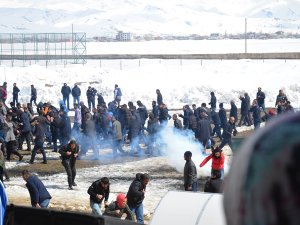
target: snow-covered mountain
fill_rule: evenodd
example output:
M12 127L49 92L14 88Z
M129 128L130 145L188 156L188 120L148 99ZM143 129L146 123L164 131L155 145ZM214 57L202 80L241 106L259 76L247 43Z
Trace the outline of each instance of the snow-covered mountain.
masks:
M129 32L139 35L148 34L156 34L162 35L166 34L179 35L198 34L202 35L216 32L221 33L235 33L244 31L244 18L248 17L248 31L263 32L272 32L280 30L291 32L298 32L300 28L300 0L227 0L223 1L217 0L171 0L113 0L109 1L105 0L47 0L43 1L37 0L0 0L0 32L4 33L17 32L71 32L72 23L76 32L82 31L87 33L88 37L96 36L114 36L118 30Z

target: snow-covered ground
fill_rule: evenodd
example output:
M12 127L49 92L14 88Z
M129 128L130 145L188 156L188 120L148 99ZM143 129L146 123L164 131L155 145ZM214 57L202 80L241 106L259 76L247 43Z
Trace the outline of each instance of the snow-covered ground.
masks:
M168 128L160 135L163 140L167 144L163 151L164 156L146 158L137 158L133 161L106 165L101 165L90 168L80 169L77 170L76 183L79 185L72 191L68 191L67 178L66 173L62 173L48 176L39 176L52 196L51 207L57 209L89 212L89 196L86 191L92 182L104 176L109 177L111 184L111 192L109 201L113 201L117 193L122 192L126 193L137 172L149 173L151 180L147 188L146 197L144 202L145 208L145 214L149 216L153 213L161 198L170 190L183 190L183 170L184 164L183 153L189 149L193 154L193 158L198 170L198 176L210 176L211 162L209 162L202 168L197 167L206 156L201 153L202 146L198 143L194 142L191 135L175 133L169 124ZM29 204L29 194L25 186L25 181L20 177L13 177L10 182L5 182L7 194L13 203L25 203ZM230 166L232 152L227 145L223 149L226 156L225 167L226 174ZM26 156L24 162L7 162L5 166L9 169L14 167L28 165L29 156ZM59 160L59 154L47 150L47 157L52 160ZM110 157L111 149L105 149L100 152L100 157ZM37 154L36 163L43 160L41 154ZM251 129L247 127L238 128L239 132Z
M87 42L87 54L202 54L225 53L245 53L245 40L235 40L229 39L227 40L181 40L167 41L163 40L155 41L129 42ZM247 42L247 53L252 53L284 52L300 52L300 39L275 39L267 40L249 39Z
M30 0L2 0L0 3L0 32L6 33L13 32L70 32L73 25L75 31L79 31L86 32L88 37L99 36L107 36L114 37L119 30L133 33L137 35L190 35L194 34L207 35L214 33L227 34L244 32L244 24L245 18L248 18L248 32L275 32L279 31L290 32L299 32L299 0L278 0L274 1L264 0L227 0L223 2L215 0L188 0L184 1L178 0L167 1L139 0L120 0L110 1L88 0L65 0L61 1L53 0L42 1Z
M12 101L12 84L16 82L21 91L20 96L20 102L30 102L30 85L34 84L37 89L38 96L37 101L48 102L57 105L62 96L60 92L62 86L65 82L72 88L75 83L79 83L82 93L81 99L86 103L86 91L88 86L94 87L103 95L106 102L112 101L114 85L118 84L122 91L122 103L140 100L150 109L152 100L156 100L155 89L160 89L168 108L181 108L185 104L195 104L199 105L203 102L209 103L210 97L210 92L214 91L219 103L224 102L227 108L231 99L235 100L240 106L239 96L245 92L249 93L251 99L256 97L257 88L261 87L266 95L266 106L275 106L275 101L279 89L284 89L293 106L298 108L300 103L300 93L299 78L300 60L286 60L229 60L225 61L217 60L143 60L114 60L90 61L85 65L56 65L46 67L37 65L33 65L26 67L0 67L2 81L7 77L9 97L8 101Z
M210 92L214 91L219 102L224 102L227 109L230 99L236 100L239 106L238 96L246 91L253 100L257 91L257 87L261 87L266 94L266 106L273 106L279 89L283 88L294 106L299 108L300 98L299 76L300 64L299 60L236 60L223 61L219 60L143 60L114 60L90 61L85 65L51 65L47 67L38 65L33 65L26 67L16 67L0 66L0 79L8 81L9 101L11 101L12 84L16 82L21 91L20 96L20 102L28 102L30 98L30 85L33 84L37 87L38 101L49 101L56 105L61 97L60 89L65 81L72 87L74 83L78 83L82 91L82 100L86 102L85 92L88 86L93 86L103 95L107 102L112 100L114 84L119 84L123 93L122 102L141 100L150 109L151 100L156 100L155 89L160 88L165 102L169 108L181 108L185 104L195 103L199 105L203 102L209 103ZM201 153L201 146L194 143L189 137L177 135L169 131L163 135L165 142L169 143L164 156L160 157L147 158L131 162L109 165L100 165L94 168L80 169L77 177L78 187L73 191L67 191L66 173L40 177L45 183L53 197L52 203L57 207L72 209L85 210L89 209L87 189L91 182L103 176L109 176L112 180L112 195L110 200L114 200L114 193L127 191L130 183L138 172L148 172L152 176L145 201L145 208L151 214L161 198L167 191L182 188L182 169L184 164L183 153L187 150L193 151L193 159L198 166L204 157ZM14 178L6 183L8 195L17 198L30 198L21 178ZM209 176L210 162L205 167L198 171L200 175ZM173 45L168 43L169 52L179 44L173 41ZM25 165L9 162L6 167ZM228 156L225 168L229 168L230 161ZM135 46L137 53L141 47L140 43ZM225 148L225 154L230 155L231 151ZM60 206L61 201L66 204ZM175 168L176 172L169 168ZM258 45L256 51L260 50ZM59 156L53 154L54 158Z

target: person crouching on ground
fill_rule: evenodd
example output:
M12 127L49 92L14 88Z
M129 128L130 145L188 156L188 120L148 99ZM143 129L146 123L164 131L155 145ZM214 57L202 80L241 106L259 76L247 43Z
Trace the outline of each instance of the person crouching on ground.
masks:
M128 220L135 221L135 217L134 215L127 204L127 198L124 193L119 193L117 196L116 201L115 201L111 203L107 206L103 215L111 216L113 217L122 218L124 213L125 215L126 213L126 220Z
M42 182L38 177L33 175L27 170L23 170L22 172L22 176L23 178L26 182L26 186L29 192L31 200L31 203L32 207L41 208L47 208L50 202L51 196Z
M73 186L77 186L76 182L75 184L76 171L76 167L75 167L77 156L78 158L79 151L79 147L75 140L71 140L67 145L61 147L59 151L59 152L61 155L62 160L62 164L64 167L67 173L68 179L69 190L73 190Z
M211 174L213 175L213 171L215 170L219 170L221 173L221 178L223 181L224 177L224 165L225 157L222 151L219 147L216 147L209 156L208 156L201 162L200 167L203 167L211 158L212 160L212 170Z
M106 207L108 204L108 200L110 191L109 184L109 179L106 177L104 177L92 183L87 192L90 196L90 206L92 210L92 214L95 215L102 215L101 206L103 199Z
M223 193L223 182L225 182L221 179L221 172L218 170L213 170L212 175L206 183L205 182L204 192L215 193Z

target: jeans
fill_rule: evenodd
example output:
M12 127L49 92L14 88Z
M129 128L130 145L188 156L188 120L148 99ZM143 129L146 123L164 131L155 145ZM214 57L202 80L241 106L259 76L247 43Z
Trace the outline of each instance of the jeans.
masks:
M262 104L258 104L260 108L261 107L264 111L265 109L265 104L263 102Z
M223 167L220 171L221 175L220 179L223 180L224 180L224 169ZM213 175L213 171L215 170L211 169L211 177Z
M196 181L197 182L193 182L192 186L192 190L193 192L197 192L198 188L198 182Z
M122 149L122 139L118 140L113 140L113 147L112 145L113 149L113 154L116 155L117 155L117 151L119 150L119 152L124 153L126 152Z
M80 96L76 96L78 97L73 97L73 104L77 103L78 105L80 102Z
M197 192L198 190L198 181L194 181L192 184L192 190L189 190L193 192ZM186 184L184 185L185 191L189 191L188 189L188 185Z
M65 105L66 105L68 109L70 109L69 104L69 96L63 96L63 101Z
M50 202L50 199L46 199L44 200L39 204L41 207L42 208L47 208Z
M260 124L262 123L259 122L254 122L254 128L255 130L260 128Z
M132 156L135 152L136 149L138 151L136 152L140 155L144 154L142 152L142 150L139 145L139 136L136 137L132 138L131 141L131 148L130 153Z
M92 210L92 214L95 215L102 215L101 207L101 203L97 203L92 201L91 199L90 202L90 206Z
M130 210L133 211L131 212L135 214L137 219L137 223L142 224L144 224L144 218L143 207L143 203L141 203L141 204L135 207L130 207Z
M88 107L91 111L91 107L94 108L95 108L95 98L92 99L88 98Z

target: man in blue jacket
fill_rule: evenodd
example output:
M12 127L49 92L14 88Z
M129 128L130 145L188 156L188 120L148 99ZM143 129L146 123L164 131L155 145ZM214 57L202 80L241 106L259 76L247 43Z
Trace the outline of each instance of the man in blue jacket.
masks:
M30 174L28 170L23 170L22 172L22 176L25 181L27 182L26 185L27 188L29 192L31 200L31 203L32 207L41 208L47 208L50 202L51 196L42 182L38 177Z

